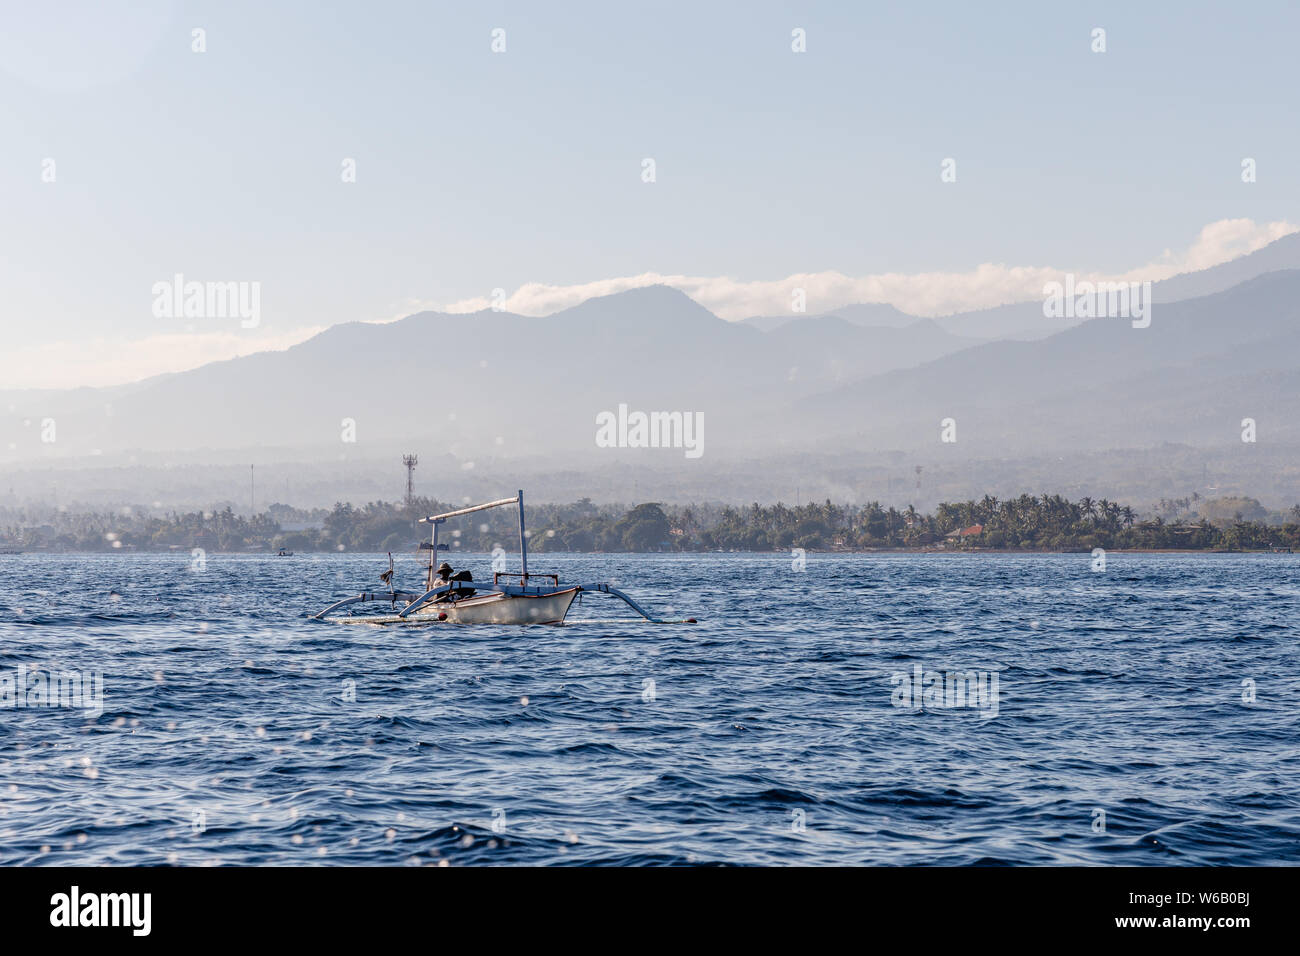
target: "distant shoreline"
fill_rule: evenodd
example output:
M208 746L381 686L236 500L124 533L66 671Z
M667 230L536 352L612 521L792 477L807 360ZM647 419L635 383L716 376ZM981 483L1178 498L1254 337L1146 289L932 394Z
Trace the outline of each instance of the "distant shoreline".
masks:
M1120 553L1240 553L1300 550L1300 503L1285 511L1269 512L1255 499L1236 497L1205 500L1195 496L1158 502L1155 513L1146 517L1130 506L1107 500L1026 494L1015 498L941 503L929 513L878 504L837 505L832 502L742 507L705 505L675 506L646 501L629 508L600 508L585 498L567 505L532 505L528 515L529 551L536 556L552 553L753 553L758 554L843 553L1091 553L1097 548ZM424 531L417 522L429 515L456 508L456 504L420 498L407 503L372 502L360 507L341 502L332 509L304 512L276 504L249 518L227 508L218 512L24 515L0 525L0 551L79 553L377 553L413 552ZM441 545L453 544L447 554L515 550L520 528L509 516L489 515L482 520L462 522Z

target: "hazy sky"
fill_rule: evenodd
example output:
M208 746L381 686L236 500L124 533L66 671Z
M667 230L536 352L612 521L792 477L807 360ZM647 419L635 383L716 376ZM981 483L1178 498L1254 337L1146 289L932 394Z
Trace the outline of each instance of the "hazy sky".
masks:
M392 317L424 307L475 307L501 287L514 307L538 310L646 273L693 278L700 300L732 318L788 299L787 276L836 272L861 284L807 282L813 289L883 290L904 307L952 310L1037 281L1037 268L1111 273L1213 262L1300 224L1300 125L1296 124L1298 8L1292 3L869 4L861 3L293 3L136 1L4 5L0 45L0 293L0 387L110 383L292 340L334 322ZM179 272L188 279L261 283L261 323L156 318L151 287ZM584 289L529 299L527 283ZM1256 159L1258 182L1241 182L1242 158ZM806 29L807 53L791 52L792 29ZM941 161L956 159L957 182L940 182ZM1093 28L1106 29L1106 53L1091 52ZM356 159L356 183L341 181L344 158ZM194 27L206 30L206 53L192 52ZM505 29L505 53L492 53L492 29ZM656 182L642 182L642 159L655 159ZM923 273L942 275L878 281L863 278Z

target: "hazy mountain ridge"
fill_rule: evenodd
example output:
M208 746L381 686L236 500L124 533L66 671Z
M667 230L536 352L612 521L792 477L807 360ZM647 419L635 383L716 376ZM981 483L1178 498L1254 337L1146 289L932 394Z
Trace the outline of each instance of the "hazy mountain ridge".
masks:
M1300 376L1292 360L1300 343L1300 271L1274 271L1210 295L1156 303L1150 328L1133 329L1128 319L1095 319L1039 339L975 343L951 334L942 320L911 319L904 326L861 324L879 308L851 309L774 324L769 330L722 320L678 291L660 286L596 298L543 319L490 311L459 315L424 312L387 324L351 323L335 326L288 350L260 353L111 389L6 393L8 437L0 449L12 472L108 464L155 469L142 496L121 485L122 501L167 498L167 470L172 462L316 461L313 498L345 490L355 499L388 465L358 465L407 450L420 452L442 482L473 481L475 467L497 474L604 476L571 487L613 488L607 481L660 469L655 487L698 494L725 481L726 469L787 461L770 481L736 482L727 493L799 484L794 456L849 455L864 464L895 452L931 467L964 468L966 462L1045 458L1171 446L1205 449L1227 481L1246 476L1265 451L1300 443ZM595 415L620 406L703 414L705 459L688 462L680 449L596 448ZM848 475L807 481L830 493L871 493ZM1283 261L1300 249L1293 236L1274 244L1254 263ZM1259 448L1240 442L1241 419L1258 421ZM958 443L940 444L939 422L956 418ZM41 422L57 419L57 442L41 443ZM1247 257L1203 282L1248 272ZM339 486L327 476L331 466L357 476ZM210 486L186 479L187 496ZM959 498L964 489L949 482L944 493Z
M718 422L738 421L752 414L756 394L771 407L837 383L945 355L968 344L925 320L905 329L863 328L833 317L769 334L720 319L677 290L654 286L595 299L543 319L490 311L461 315L422 312L388 324L349 323L335 326L292 348L219 362L130 387L15 397L16 417L58 417L59 441L44 450L29 439L18 452L77 454L296 445L338 445L353 421L358 441L390 440L435 441L459 454L547 452L559 442L574 450L591 449L595 413L626 403L634 408L704 412Z
M865 303L849 305L814 314L796 313L781 315L755 316L742 320L741 324L752 326L766 333L795 321L801 322L823 317L834 316L855 325L871 328L903 328L925 320L902 311L889 303Z
M994 444L1008 454L1030 454L1056 448L1071 450L1134 446L1164 441L1207 445L1239 440L1240 422L1245 416L1268 422L1269 438L1280 441L1300 440L1300 383L1295 382L1293 357L1300 342L1300 270L1267 274L1215 295L1156 305L1150 328L1134 329L1128 319L1094 319L1039 341L989 343L947 356L913 370L899 370L810 397L796 405L799 416L822 420L830 428L872 447L918 447L938 440L940 419L951 417L958 421L958 442L978 439L990 455ZM876 412L850 422L842 412L846 408Z

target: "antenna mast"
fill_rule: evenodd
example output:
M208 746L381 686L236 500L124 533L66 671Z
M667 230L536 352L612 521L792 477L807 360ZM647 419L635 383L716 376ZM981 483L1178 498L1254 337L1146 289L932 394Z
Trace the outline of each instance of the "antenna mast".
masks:
M413 479L414 471L418 463L418 456L414 454L403 455L402 461L408 472L405 503L408 507L412 504L414 499L413 486Z

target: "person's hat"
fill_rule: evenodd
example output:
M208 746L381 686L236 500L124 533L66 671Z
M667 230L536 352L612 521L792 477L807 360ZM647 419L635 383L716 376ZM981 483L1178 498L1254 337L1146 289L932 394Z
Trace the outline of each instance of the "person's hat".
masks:
M439 573L440 572L446 571L451 573L452 569L450 564L444 561L437 569Z

